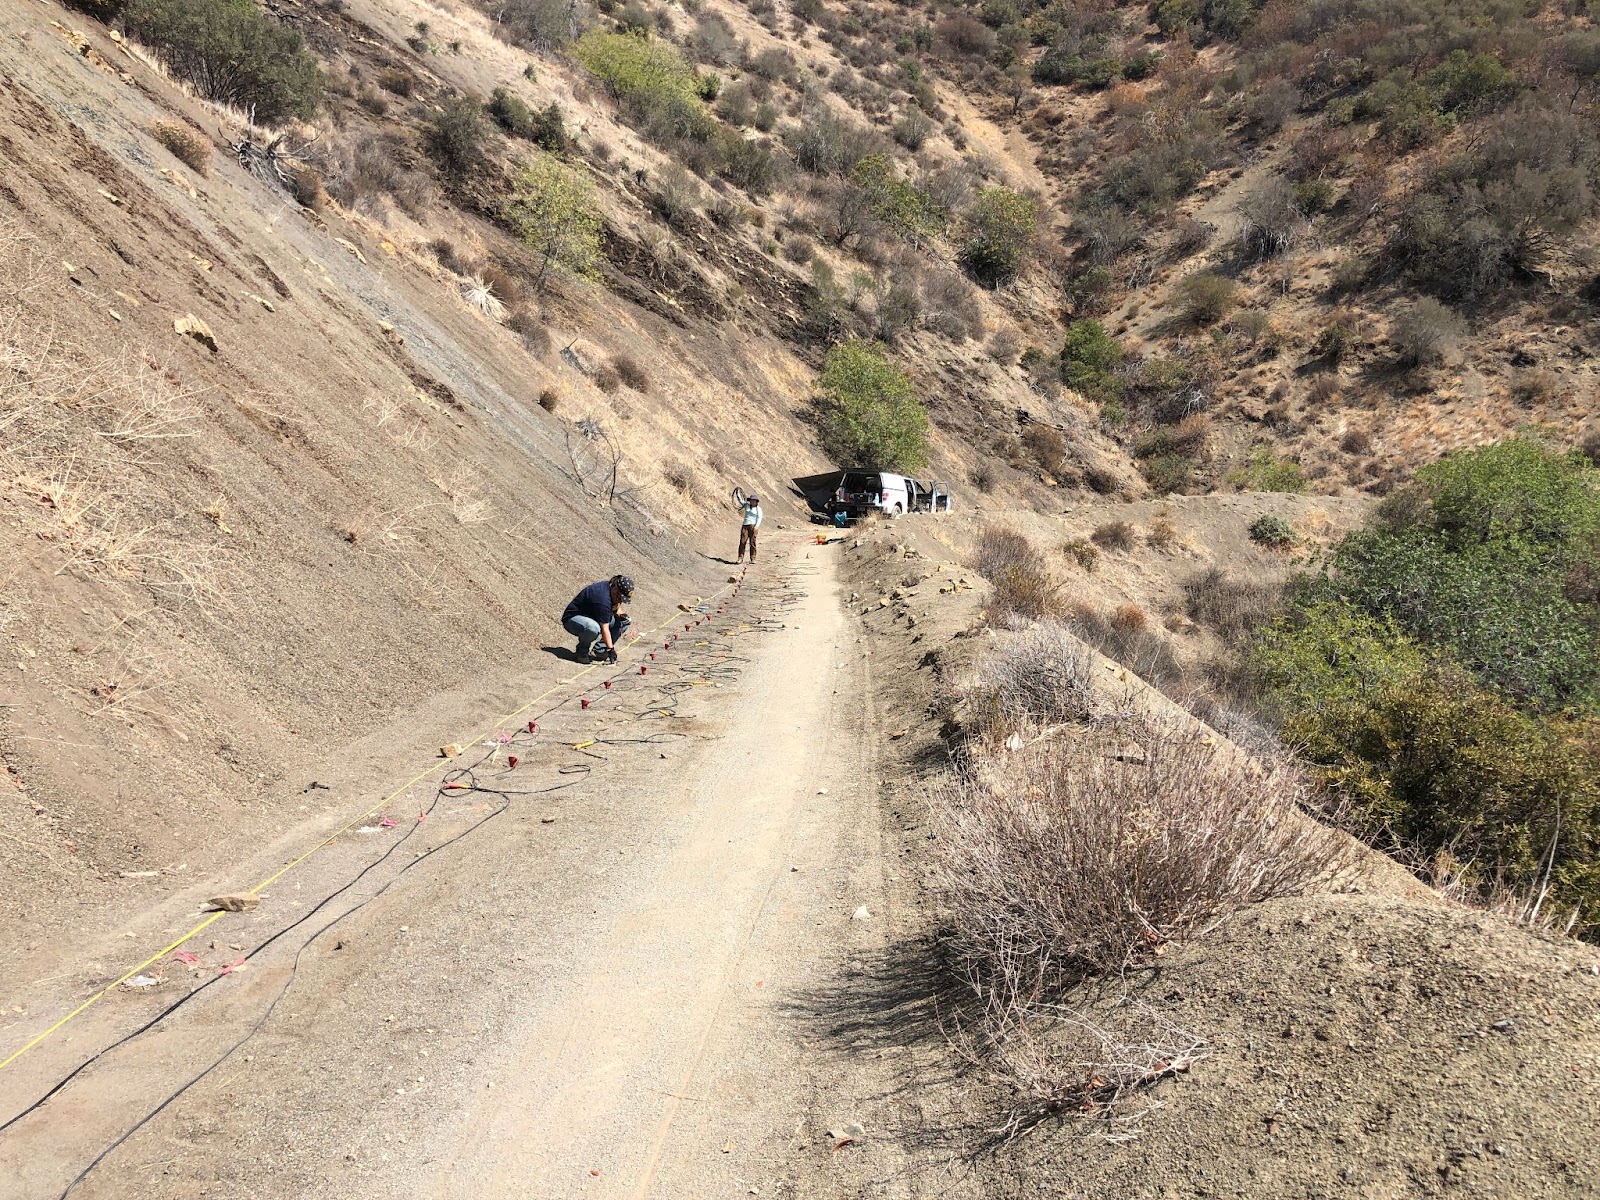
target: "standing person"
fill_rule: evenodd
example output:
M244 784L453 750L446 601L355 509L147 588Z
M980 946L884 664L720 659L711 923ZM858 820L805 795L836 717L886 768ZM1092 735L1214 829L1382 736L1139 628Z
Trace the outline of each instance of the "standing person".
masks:
M738 556L738 561L742 561L747 548L751 564L757 560L757 532L761 524L763 516L758 495L752 494L746 498L742 507L742 520Z
M576 656L579 662L598 660L617 662L616 646L629 628L630 620L620 607L632 598L635 586L631 578L619 574L606 581L595 582L582 589L568 604L562 615L562 624L565 630L577 638Z

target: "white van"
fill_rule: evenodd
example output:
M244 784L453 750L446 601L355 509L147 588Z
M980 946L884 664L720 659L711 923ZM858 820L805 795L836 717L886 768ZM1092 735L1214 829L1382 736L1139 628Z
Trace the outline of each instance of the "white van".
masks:
M814 520L858 520L873 511L893 516L913 512L950 511L949 489L940 483L927 483L896 473L861 470L849 470L795 479L795 483L813 509Z

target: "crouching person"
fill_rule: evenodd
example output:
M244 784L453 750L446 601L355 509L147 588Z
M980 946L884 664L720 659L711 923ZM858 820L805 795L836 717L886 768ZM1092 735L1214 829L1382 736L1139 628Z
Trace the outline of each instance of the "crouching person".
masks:
M604 661L617 662L616 648L628 630L631 621L621 607L632 598L634 590L633 580L625 575L617 575L606 581L598 581L584 588L570 601L562 615L562 623L565 630L577 639L576 656L579 662Z

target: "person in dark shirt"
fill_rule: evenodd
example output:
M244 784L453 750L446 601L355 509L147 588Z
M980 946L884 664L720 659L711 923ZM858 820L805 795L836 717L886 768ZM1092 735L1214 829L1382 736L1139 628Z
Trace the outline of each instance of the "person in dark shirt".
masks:
M598 659L615 662L617 658L616 647L629 628L629 618L620 608L633 596L634 586L632 579L624 575L617 575L606 581L598 581L582 589L568 604L562 615L562 623L565 630L577 638L576 656L581 663Z

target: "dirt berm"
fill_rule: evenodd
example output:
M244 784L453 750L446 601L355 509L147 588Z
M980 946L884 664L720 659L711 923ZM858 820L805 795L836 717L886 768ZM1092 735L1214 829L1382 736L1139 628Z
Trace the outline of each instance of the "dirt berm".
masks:
M1204 1041L1194 1068L1134 1099L1125 1124L1063 1116L998 1144L992 1135L1014 1097L943 1040L961 998L938 981L940 909L926 882L902 908L896 966L881 973L881 995L853 1004L852 1037L866 1027L888 1045L921 1028L920 1069L958 1099L936 1119L908 1102L900 1109L908 1132L968 1161L981 1194L998 1197L1592 1197L1600 1191L1600 953L1585 945L1542 935L1448 901L1375 854L1360 883L1343 892L1272 901L1247 908L1149 965L1085 987L1066 1002L1114 1025L1117 1014L1135 1012ZM881 704L908 733L892 750L906 772L937 776L943 751L936 719L996 634L981 617L987 585L961 562L979 523L914 517L864 534L847 548L846 588L853 588ZM926 863L930 832L922 806L895 804L906 861ZM1151 705L1179 712L1159 694L1146 694Z

